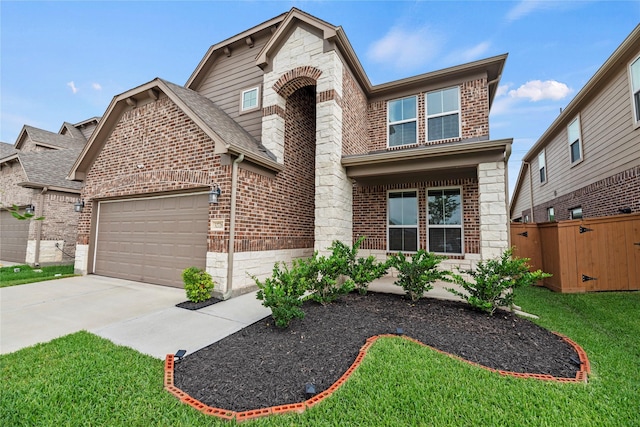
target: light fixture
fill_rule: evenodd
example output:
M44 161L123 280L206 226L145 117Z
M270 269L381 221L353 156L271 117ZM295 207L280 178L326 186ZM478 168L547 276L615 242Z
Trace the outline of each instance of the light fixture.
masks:
M313 397L316 393L315 385L311 383L307 383L305 386L305 395L307 399L309 399Z
M175 357L180 361L182 360L186 353L186 350L181 349L177 351L174 356Z
M397 327L396 330L395 334L398 335L404 335L404 331L403 328L399 327Z
M82 212L82 211L84 207L84 201L80 199L74 204L74 211L77 212Z
M33 215L35 212L35 206L31 204L27 206L26 206L25 210L26 214Z
M217 204L218 203L218 199L221 194L221 190L219 185L217 184L213 184L210 192L209 193L209 203L213 204Z

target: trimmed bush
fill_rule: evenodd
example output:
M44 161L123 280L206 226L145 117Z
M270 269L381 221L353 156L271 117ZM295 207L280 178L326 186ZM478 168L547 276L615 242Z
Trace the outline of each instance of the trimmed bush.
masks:
M434 254L421 249L416 253L411 255L410 261L403 253L393 254L388 263L398 270L398 279L393 283L403 288L406 294L414 302L423 297L425 293L433 288L432 283L438 280L446 281L450 281L448 276L451 272L438 270L436 266L447 257Z
M281 328L287 328L291 321L296 318L303 319L305 314L301 308L303 302L301 297L305 293L307 284L309 279L305 276L307 273L306 265L304 260L294 260L292 269L290 271L285 263L276 263L273 269L272 276L266 279L262 282L257 277L253 276L252 277L259 289L257 293L257 299L261 300L263 306L271 309L273 318L276 325Z
M340 248L335 248L330 257L320 256L315 252L313 257L303 261L302 262L304 274L308 279L307 289L310 293L307 298L324 305L328 304L354 289L354 282L350 279L345 280L345 276L348 271L348 261L343 255L342 257Z
M211 297L211 293L214 288L214 283L210 274L203 270L197 267L190 267L182 271L182 278L185 286L184 286L188 300L195 303L205 301Z
M459 272L469 275L474 281L468 281L459 274L452 274L453 282L463 287L469 293L466 294L454 289L446 289L451 293L465 299L471 306L492 315L498 307L508 307L513 308L513 289L528 286L551 275L540 270L533 272L529 271L528 258L513 257L513 247L503 253L500 258L479 262L475 270L459 270Z
M373 281L385 275L389 268L387 263L379 263L373 255L368 256L367 258L357 257L360 246L366 237L361 237L350 247L339 241L334 241L331 247L333 256L336 256L346 260L346 264L344 274L350 277L359 293L363 295L367 293L368 285Z

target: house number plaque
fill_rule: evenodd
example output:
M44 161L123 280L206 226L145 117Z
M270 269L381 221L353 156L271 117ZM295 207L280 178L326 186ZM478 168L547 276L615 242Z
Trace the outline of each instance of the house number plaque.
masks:
M210 222L210 230L213 231L224 231L224 219L212 219Z

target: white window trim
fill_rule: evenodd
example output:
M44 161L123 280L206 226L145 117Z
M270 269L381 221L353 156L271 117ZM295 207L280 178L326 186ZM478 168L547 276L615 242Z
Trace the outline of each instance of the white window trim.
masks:
M584 217L584 215L583 210L581 206L576 206L578 207L570 208L569 211L569 215L571 220L578 219L583 219ZM575 218L573 217L574 211L578 210L579 209L580 211L580 216L579 218Z
M393 226L389 224L389 216L390 212L389 205L389 195L392 193L415 192L416 196L416 216L417 214L416 222L417 244L416 246L419 251L420 247L420 221L419 214L420 216L419 207L420 202L419 199L419 190L416 188L411 188L407 189L403 189L387 190L386 199L386 207L387 215L386 219L387 237L387 243L386 247L388 252L416 253L418 251L398 251L390 249L390 241L389 230L392 228L409 228L412 226L398 225L393 225Z
M546 150L544 149L539 153L538 158L538 167L540 183L542 185L546 184L548 180L548 169L546 165ZM541 172L544 167L544 180L541 179L541 177L540 172ZM542 162L541 160L542 157Z
M547 217L549 222L555 221L555 212L554 207L548 207L547 210ZM553 216L553 219L550 217Z
M638 117L640 114L640 104L637 108L636 105L634 96L635 94L633 85L631 67L635 62L639 62L640 67L640 55L630 61L627 68L629 84L630 97L632 118L633 128L636 129L640 128L640 117ZM640 93L640 82L638 82L638 89L635 93Z
M253 86L249 88L242 90L240 94L239 113L243 114L256 111L261 108L261 96L260 85L256 86ZM250 92L255 90L257 91L257 102L256 106L249 108L245 109L243 104L244 98L245 93Z
M462 129L461 104L461 93L460 86L453 86L439 89L425 92L424 96L425 112L425 139L427 143L431 143L441 141L452 140L457 139L461 139ZM430 93L442 91L453 88L457 88L458 92L458 110L445 112L432 115L428 115L427 96ZM429 140L428 129L428 122L429 118L435 118L455 114L453 113L458 113L458 136L451 138L433 140Z
M427 251L442 255L465 255L465 245L464 222L464 197L463 188L460 186L447 186L443 187L429 187L425 190L426 218L425 220L426 226ZM460 191L461 209L461 225L433 225L433 228L459 228L461 231L461 253L445 252L435 252L430 250L429 233L430 224L429 223L429 213L428 192L432 190L450 190L452 189L456 189Z
M416 95L392 99L387 101L387 121L386 125L387 129L387 148L395 148L412 146L418 144L419 140L418 136L419 132L418 127L418 117L419 113L418 108L418 99ZM415 122L416 124L416 128L415 143L411 144L400 145L390 146L390 126L395 125L401 124ZM392 122L390 120L390 110L389 105L391 102L403 100L410 98L414 98L416 107L416 117L412 119L409 119Z
M582 133L580 116L579 114L572 120L571 120L567 126L567 139L569 156L570 166L572 167L580 163L584 160L583 141L583 137ZM569 140L569 129L572 124L577 121L578 123L578 144L580 151L580 157L576 160L572 162L571 155L571 149L572 141Z

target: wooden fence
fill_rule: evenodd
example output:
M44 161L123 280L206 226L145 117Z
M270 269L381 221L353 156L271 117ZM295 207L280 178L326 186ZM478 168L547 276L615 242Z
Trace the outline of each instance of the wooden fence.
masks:
M510 231L511 243L515 248L515 255L530 258L530 263L534 269L540 269L554 276L543 281L543 285L555 291L566 293L605 291L640 290L640 213L634 214L547 223L531 224L512 223Z

